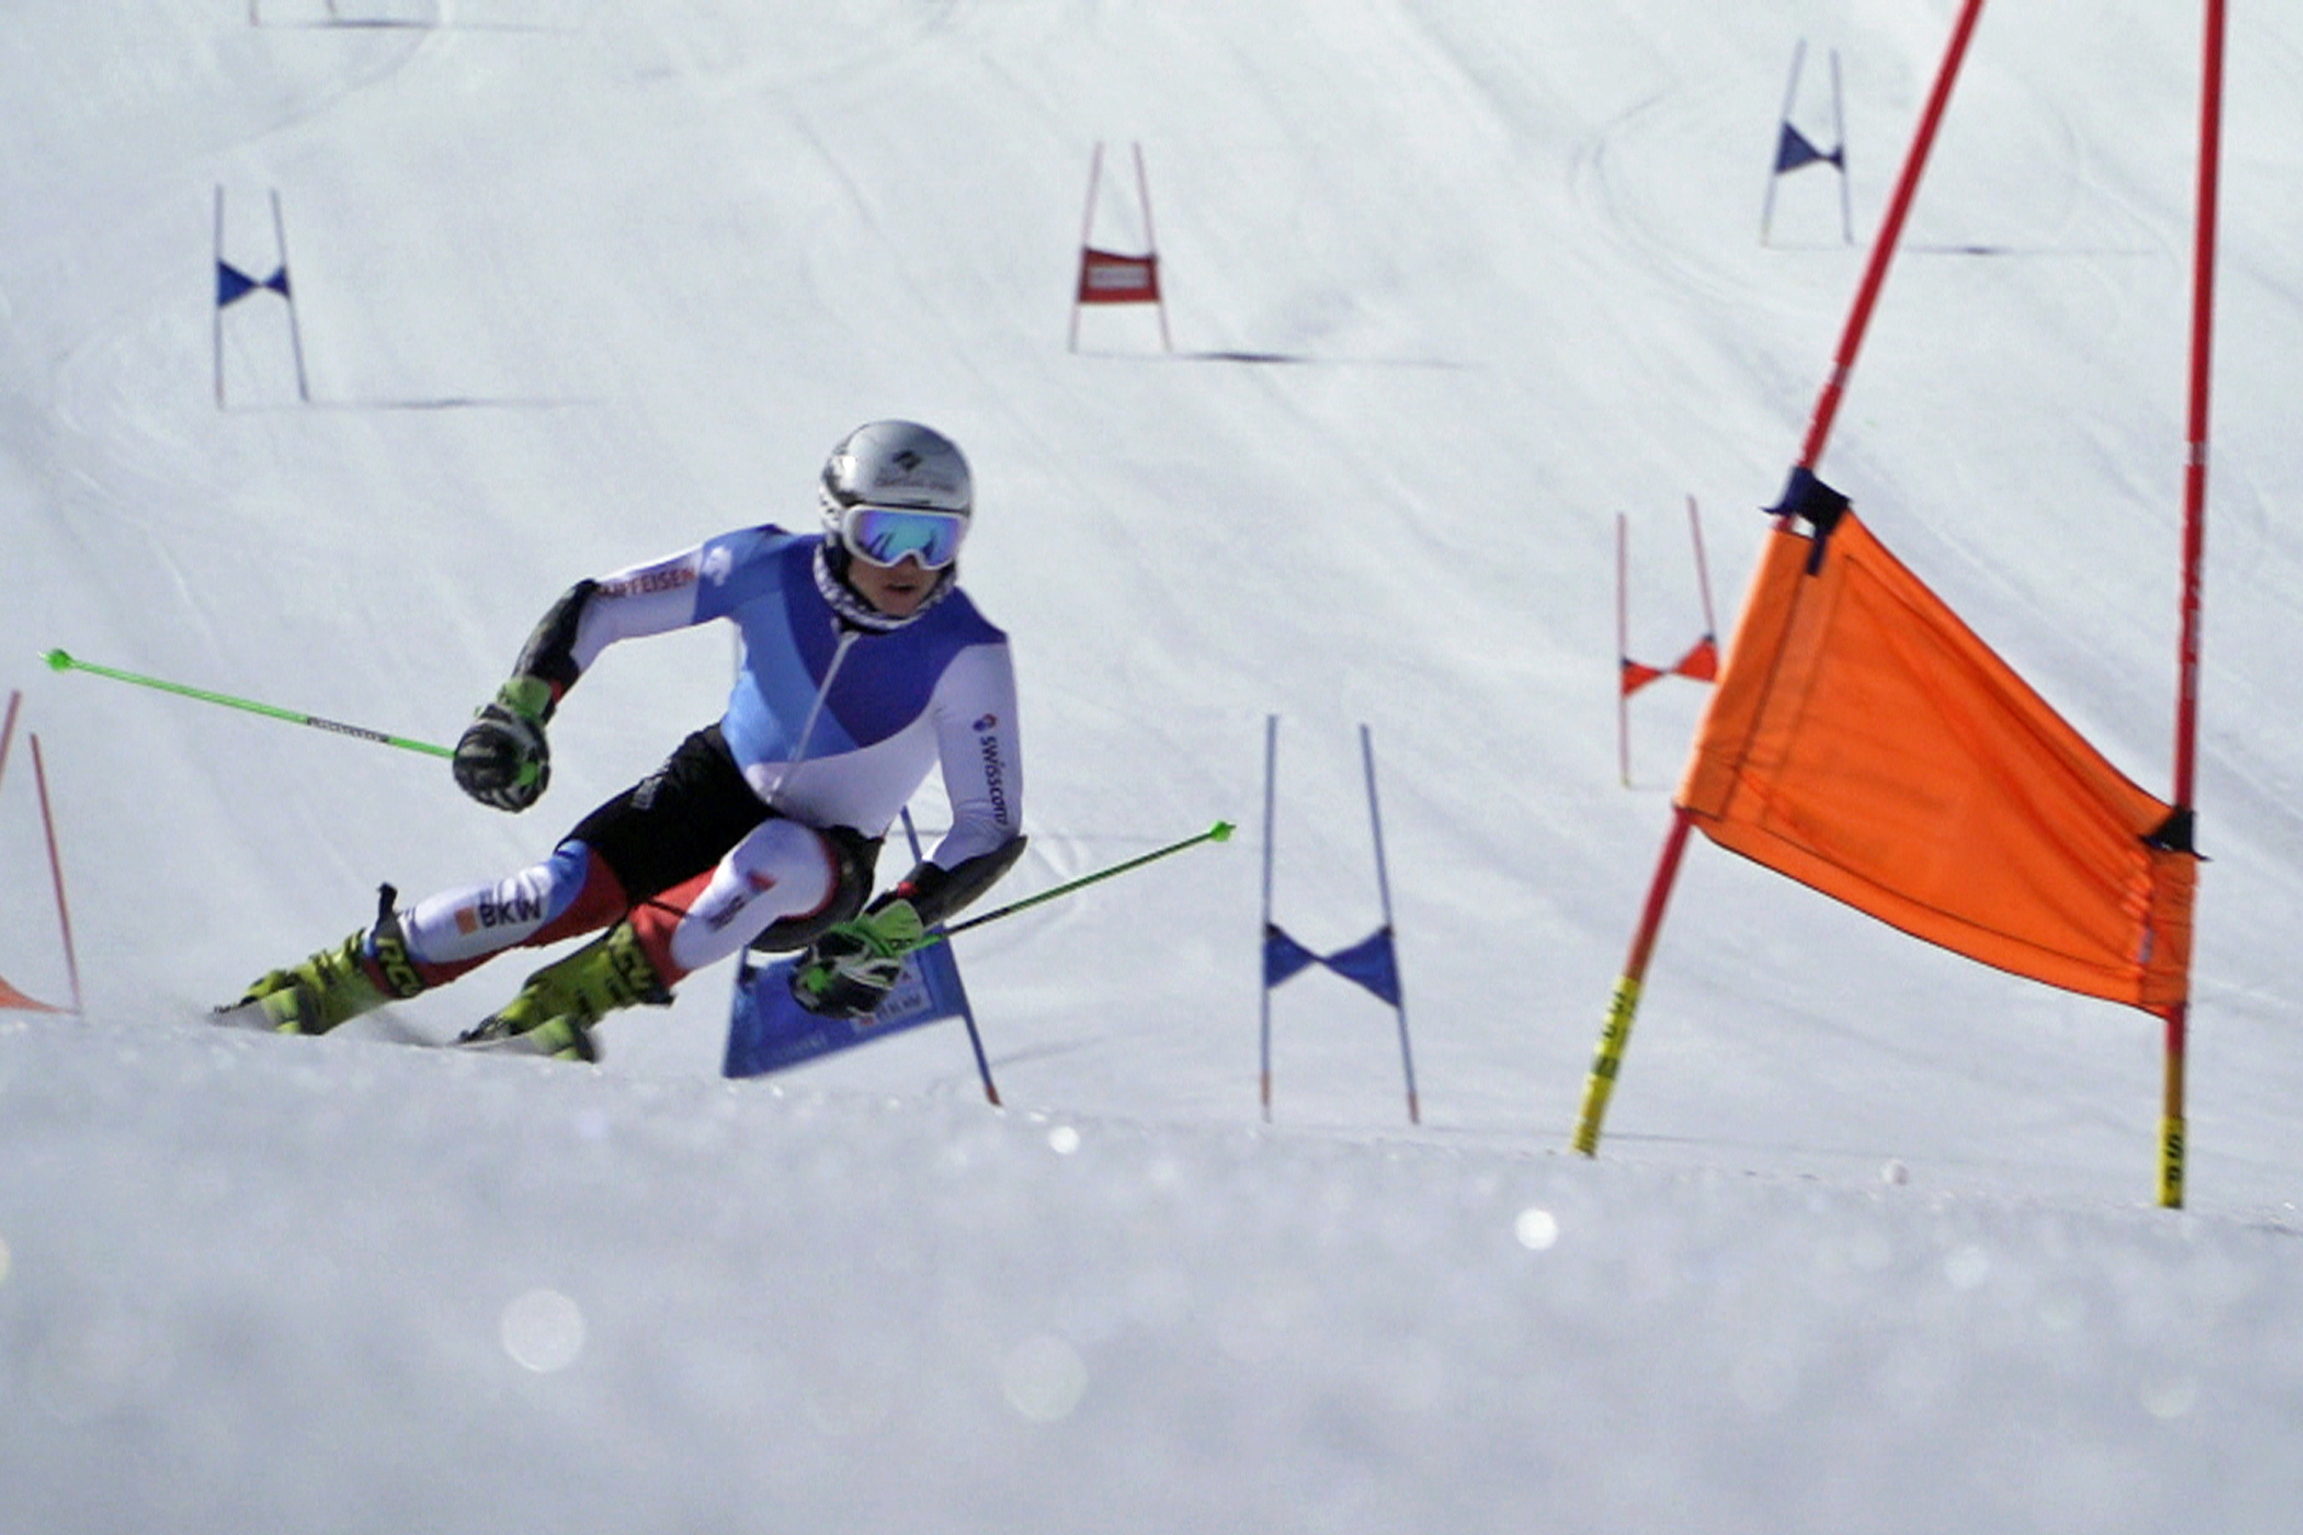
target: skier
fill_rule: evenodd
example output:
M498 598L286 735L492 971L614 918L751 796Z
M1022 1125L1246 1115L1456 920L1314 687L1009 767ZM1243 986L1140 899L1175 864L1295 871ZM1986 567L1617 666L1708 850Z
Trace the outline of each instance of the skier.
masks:
M450 890L401 908L385 884L375 924L297 965L265 975L224 1015L232 1022L309 1035L450 981L512 946L541 946L605 928L595 940L530 975L515 998L461 1038L568 1058L597 1059L591 1028L607 1013L637 1003L667 1003L678 980L745 947L806 953L790 984L800 1003L827 1016L863 1017L884 1000L921 933L979 897L1024 850L1015 691L1008 643L958 587L956 559L972 518L972 475L957 446L913 422L879 421L855 429L834 448L820 476L821 535L757 526L568 590L536 625L507 681L463 734L452 757L455 781L481 803L516 813L536 803L550 777L545 727L570 687L610 643L725 618L739 629L744 656L722 719L686 739L656 772L584 817L543 861L499 881ZM881 838L939 760L954 819L934 851L866 909Z

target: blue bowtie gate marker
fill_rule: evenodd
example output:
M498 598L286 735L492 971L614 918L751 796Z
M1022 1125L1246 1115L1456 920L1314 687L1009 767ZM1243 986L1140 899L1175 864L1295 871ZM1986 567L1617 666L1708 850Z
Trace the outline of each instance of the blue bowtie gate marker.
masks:
M218 409L228 409L227 358L234 350L227 341L227 313L259 293L276 294L284 311L289 350L294 369L297 400L309 404L311 396L293 287L289 271L286 236L278 190L269 191L271 251L257 269L269 263L269 276L254 276L227 251L226 189L220 184L215 188L214 235L215 303L212 315L213 385Z
M1383 925L1365 939L1328 955L1317 954L1290 936L1272 920L1277 716L1267 716L1263 884L1263 973L1261 1019L1261 1101L1264 1120L1271 1121L1273 1085L1271 991L1316 964L1358 984L1396 1011L1409 1122L1421 1124L1407 1017L1394 940L1394 930L1370 732L1365 723L1359 727L1374 846Z
M1770 243L1777 187L1783 177L1812 164L1828 164L1838 175L1843 244L1853 244L1839 56L1835 48L1829 53L1834 146L1826 152L1792 123L1807 42L1803 37L1796 46L1779 124L1776 157L1769 176L1763 208L1761 242L1764 247Z

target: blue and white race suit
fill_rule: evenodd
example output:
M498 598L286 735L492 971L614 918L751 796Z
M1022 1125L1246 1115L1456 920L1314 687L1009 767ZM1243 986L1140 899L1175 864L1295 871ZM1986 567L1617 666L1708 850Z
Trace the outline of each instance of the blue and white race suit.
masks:
M1005 847L1019 834L1022 789L1015 685L1008 641L947 577L924 607L902 621L873 614L830 577L819 537L765 526L728 533L678 554L599 578L581 600L560 666L571 682L614 643L724 619L739 630L743 656L716 734L758 804L735 815L724 846L707 846L716 863L675 887L630 890L578 831L544 861L507 879L429 897L399 914L410 955L434 985L513 945L548 943L613 922L631 905L634 924L665 982L734 953L776 921L822 910L838 892L841 868L826 830L840 827L876 841L939 765L953 821L928 858L945 871ZM585 822L645 811L653 785L681 764L678 753L662 775L635 786Z

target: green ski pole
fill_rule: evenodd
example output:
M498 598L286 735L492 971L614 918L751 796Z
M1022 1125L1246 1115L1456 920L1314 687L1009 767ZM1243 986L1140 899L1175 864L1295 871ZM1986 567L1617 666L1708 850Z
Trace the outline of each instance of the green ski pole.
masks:
M377 743L443 758L453 758L453 748L392 735L283 708L81 661L61 649L50 649L41 658L55 672L79 671L102 677Z

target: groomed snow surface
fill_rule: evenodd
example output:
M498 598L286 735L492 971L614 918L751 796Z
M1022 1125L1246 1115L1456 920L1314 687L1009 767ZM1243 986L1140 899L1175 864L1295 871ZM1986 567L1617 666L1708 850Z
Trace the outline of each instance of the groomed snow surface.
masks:
M55 820L84 1014L0 1012L0 1529L48 1532L1458 1531L1825 1532L2289 1530L2303 1501L2303 1057L2291 960L2303 911L2292 639L2303 609L2296 436L2303 22L2248 4L2233 16L2208 567L2188 1208L2155 1208L2159 1025L1943 956L1700 843L1680 880L1598 1159L1565 1150L1592 1047L1651 868L1702 689L1671 678L1634 699L1629 786L1616 758L1615 517L1628 520L1633 655L1668 662L1702 629L1686 506L1697 501L1722 629L1728 626L1957 8L1954 3L1390 0L1183 6L1053 0L213 0L29 8L0 50L8 239L0 244L0 690L24 693L0 797L0 978L37 999L70 1001L38 788ZM950 1024L766 1080L719 1079L727 975L606 1026L600 1068L425 1050L509 995L530 955L321 1041L215 1031L205 1009L367 920L381 879L413 894L517 869L717 710L730 642L711 630L611 650L555 720L552 794L519 819L468 803L432 759L40 666L46 649L424 740L450 741L566 584L760 520L808 526L821 455L851 425L892 414L935 422L969 450L980 488L967 583L1018 648L1032 841L1012 899L1232 819L1242 834L959 939L1002 1108ZM1988 11L1823 469L1899 553L2138 783L2168 788L2200 16L2089 1ZM1313 949L1341 949L1380 921L1357 728L1371 728L1423 1122L1409 1124L1392 1011L1317 971L1275 993L1272 1120L1257 1091L1265 718L1280 716L1274 914ZM1066 346L1090 153L1102 142L1095 244L1160 251L1174 353L1147 309L1091 310ZM1790 61L1806 45L1793 119L1828 148L1840 69L1854 246L1829 165L1786 176L1758 239ZM282 284L217 308L216 261ZM1129 146L1142 144L1156 229L1143 229Z

